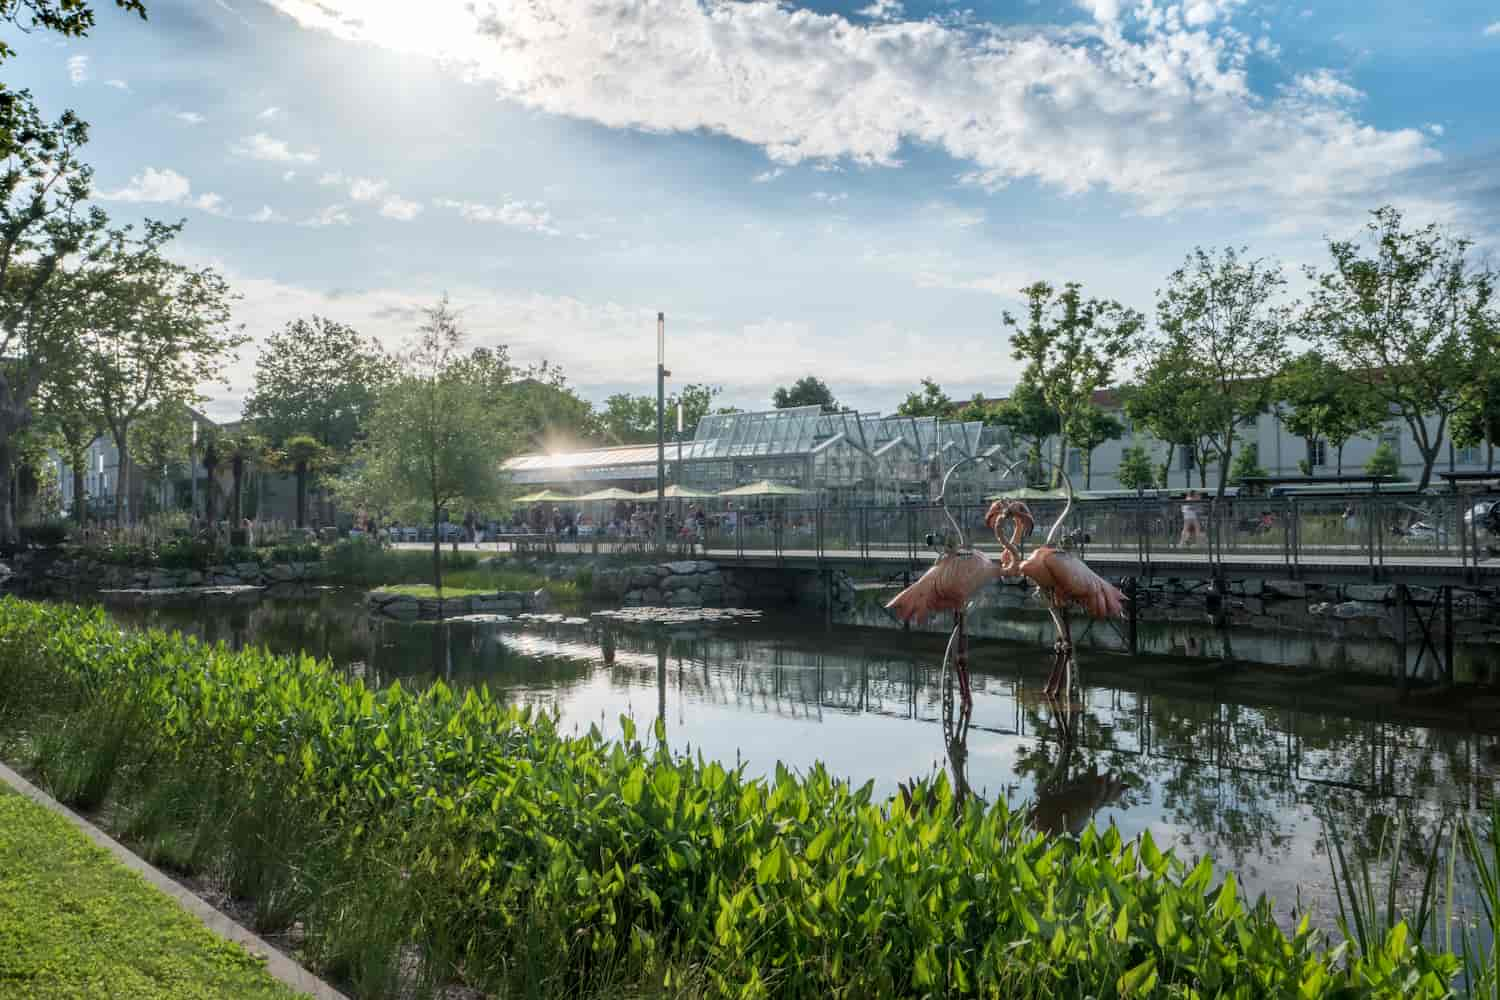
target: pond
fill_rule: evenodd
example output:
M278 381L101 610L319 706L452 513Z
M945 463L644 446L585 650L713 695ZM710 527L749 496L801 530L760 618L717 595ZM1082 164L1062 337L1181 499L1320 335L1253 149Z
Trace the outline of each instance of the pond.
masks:
M1332 814L1354 850L1370 857L1398 812L1404 813L1414 873L1445 812L1486 807L1500 779L1500 741L1483 698L1431 704L1422 716L1381 683L1277 668L1227 670L1199 659L1084 653L1086 695L1070 712L1038 696L1051 654L1035 646L986 639L971 646L975 706L965 734L944 709L941 635L823 625L814 614L667 633L573 624L423 625L370 620L359 592L327 588L304 598L178 608L112 609L124 623L172 628L212 641L324 656L372 682L483 684L507 699L557 713L564 730L594 726L616 735L622 713L646 725L662 718L673 750L744 764L754 775L823 761L833 773L891 794L915 778L955 774L981 798L1036 802L1036 824L1052 830L1113 822L1128 836L1145 830L1186 857L1207 854L1239 875L1251 895L1270 893L1286 916L1299 901L1326 918L1334 905L1323 832L1324 817Z

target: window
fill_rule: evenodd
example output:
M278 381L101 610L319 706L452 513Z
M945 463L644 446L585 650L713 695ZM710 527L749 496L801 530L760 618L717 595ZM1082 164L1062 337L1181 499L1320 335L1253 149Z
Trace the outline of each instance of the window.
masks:
M1309 465L1314 468L1327 466L1326 445L1325 440L1317 439L1308 441L1308 455Z
M1082 454L1080 449L1070 449L1068 456L1068 471L1070 475L1075 474L1080 474L1082 471Z

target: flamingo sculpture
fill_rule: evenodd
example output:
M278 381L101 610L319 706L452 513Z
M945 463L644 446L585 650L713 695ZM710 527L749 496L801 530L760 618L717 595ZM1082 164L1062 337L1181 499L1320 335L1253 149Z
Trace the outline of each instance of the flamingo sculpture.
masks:
M1043 690L1050 696L1072 692L1076 672L1067 610L1070 605L1080 606L1095 618L1120 617L1123 613L1123 595L1118 588L1103 579L1078 558L1055 545L1055 539L1071 508L1073 501L1071 487L1064 510L1052 527L1042 546L1024 559L1019 544L1034 528L1034 519L1028 507L1019 500L999 500L992 504L986 515L986 525L991 528L1005 551L999 564L1002 576L1023 576L1032 581L1047 600L1049 613L1055 626L1054 664ZM1007 522L1012 526L1008 538L1001 529Z

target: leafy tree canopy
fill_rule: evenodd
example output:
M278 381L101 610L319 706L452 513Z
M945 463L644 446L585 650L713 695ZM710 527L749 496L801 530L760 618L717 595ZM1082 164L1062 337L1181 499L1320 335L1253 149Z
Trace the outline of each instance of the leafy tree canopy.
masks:
M1121 486L1126 489L1152 489L1156 487L1155 472L1150 456L1143 445L1130 445L1123 450L1117 476Z
M789 387L779 387L773 392L772 399L773 407L779 409L811 405L820 405L824 412L838 412L840 407L826 383L812 374L799 379Z
M66 37L83 37L95 26L95 10L88 0L0 0L0 21L5 21L26 32L41 30L56 32ZM124 11L138 14L143 21L146 17L146 9L143 0L114 0L115 6ZM15 55L14 50L4 41L0 39L0 62Z
M310 435L325 447L346 454L363 431L378 392L391 378L394 364L376 340L364 337L347 325L315 315L308 319L297 318L268 337L257 358L254 388L244 404L244 416L273 444L280 445L300 434Z
M955 404L942 390L939 384L929 378L922 378L920 391L909 393L904 401L897 407L897 413L902 416L913 417L950 417L954 412Z

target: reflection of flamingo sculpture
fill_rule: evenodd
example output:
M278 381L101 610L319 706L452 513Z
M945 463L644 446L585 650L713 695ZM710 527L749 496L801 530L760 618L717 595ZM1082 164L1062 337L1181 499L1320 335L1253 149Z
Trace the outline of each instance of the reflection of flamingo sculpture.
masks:
M1088 771L1074 776L1069 773L1074 748L1071 704L1059 705L1054 696L1048 695L1059 729L1060 756L1057 763L1046 776L1038 779L1029 817L1033 827L1039 831L1056 835L1065 831L1077 837L1097 810L1117 802L1129 786L1121 777L1111 772L1099 773L1096 764L1091 764Z
M998 500L990 507L985 519L1005 551L1000 563L1001 574L1008 576L1024 576L1036 584L1045 598L1055 627L1054 665L1043 690L1049 695L1070 694L1074 685L1075 668L1067 610L1069 605L1079 605L1095 618L1119 617L1123 611L1123 595L1117 588L1100 577L1081 560L1053 543L1072 506L1072 493L1070 488L1067 504L1040 548L1023 559L1019 543L1034 528L1034 519L1028 507L1019 500ZM1011 527L1008 538L1001 528L1008 521Z
M964 629L964 616L969 603L984 585L1003 578L1002 566L977 550L950 548L916 581L897 594L886 606L899 620L923 622L939 612L948 611L954 613L955 625L945 656L945 665L957 646L957 655L953 660L965 709L972 707L972 697L967 666L967 644Z

